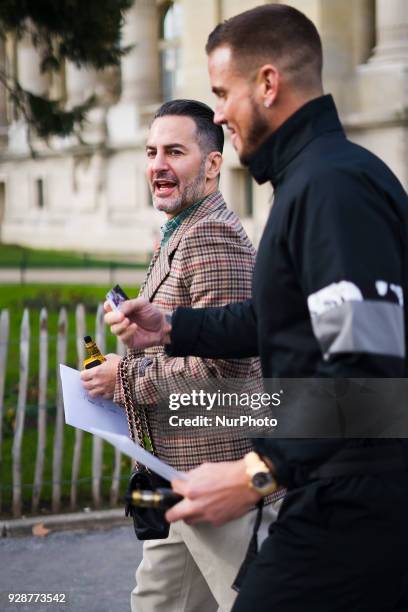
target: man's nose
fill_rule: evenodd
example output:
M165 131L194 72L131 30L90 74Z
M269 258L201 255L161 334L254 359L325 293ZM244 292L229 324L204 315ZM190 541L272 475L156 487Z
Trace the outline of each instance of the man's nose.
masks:
M221 125L226 123L225 115L224 114L223 107L219 104L217 104L215 108L213 122L218 125Z
M163 170L167 170L169 167L169 165L167 160L167 156L163 153L159 152L157 152L153 160L152 161L152 168L155 172Z

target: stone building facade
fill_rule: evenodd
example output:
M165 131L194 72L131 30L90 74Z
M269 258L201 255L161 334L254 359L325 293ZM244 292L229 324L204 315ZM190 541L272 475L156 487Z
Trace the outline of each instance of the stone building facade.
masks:
M153 112L163 100L178 97L194 98L213 104L206 67L205 44L208 34L219 21L259 4L261 0L137 0L127 15L123 36L124 45L133 44L132 51L122 59L120 68L100 72L78 68L68 63L60 75L51 77L40 73L38 55L28 40L6 41L0 48L0 61L16 72L23 86L35 93L64 96L67 106L83 101L94 92L99 103L90 113L84 137L86 144L79 145L73 138L53 139L51 149L40 142L34 143L39 156L35 160L30 157L25 122L12 116L5 91L0 89L0 239L4 242L40 247L69 249L145 257L151 251L163 218L153 209L144 173L145 158L144 147L148 124ZM408 0L285 0L289 4L303 11L314 21L322 36L325 56L324 75L325 91L333 93L350 138L376 153L387 162L407 188L408 181ZM238 212L255 244L259 238L270 206L271 190L269 185L257 186L240 166L235 153L227 139L221 187L229 205Z

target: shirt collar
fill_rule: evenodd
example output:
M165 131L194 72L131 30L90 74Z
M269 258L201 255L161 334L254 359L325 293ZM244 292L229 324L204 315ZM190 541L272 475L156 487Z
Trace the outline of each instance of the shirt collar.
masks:
M203 198L197 202L181 212L174 217L166 221L161 227L161 231L162 237L160 246L162 247L166 245L172 235L178 228L186 218L204 202L206 198Z
M324 133L335 131L344 132L338 117L337 110L331 95L325 95L309 101L292 115L274 132L265 140L249 160L248 168L255 180L260 184L270 181L274 184L278 183L282 172L286 167L300 152L309 142Z

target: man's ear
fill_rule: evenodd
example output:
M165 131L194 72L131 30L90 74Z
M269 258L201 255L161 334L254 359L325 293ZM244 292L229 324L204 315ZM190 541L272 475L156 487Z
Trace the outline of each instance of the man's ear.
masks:
M217 178L220 172L221 166L223 162L223 158L221 152L213 151L207 155L206 164L206 178L210 180Z
M272 64L265 64L258 70L257 81L261 89L259 89L262 99L262 103L265 108L271 107L275 100L278 94L280 83L280 73L277 67Z

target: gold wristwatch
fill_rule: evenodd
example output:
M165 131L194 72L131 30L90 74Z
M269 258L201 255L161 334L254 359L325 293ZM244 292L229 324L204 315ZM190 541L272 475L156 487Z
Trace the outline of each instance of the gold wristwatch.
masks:
M244 462L246 469L246 473L249 478L249 487L253 489L264 497L276 491L279 487L279 486L269 468L256 452L249 452L244 457Z

